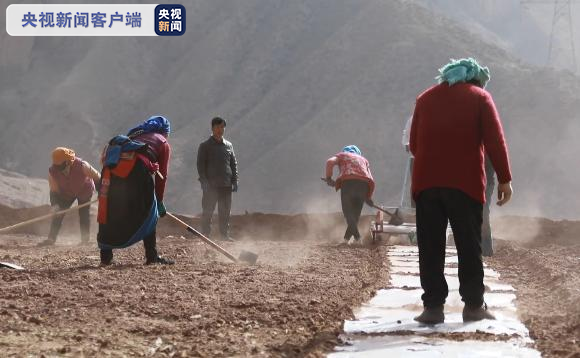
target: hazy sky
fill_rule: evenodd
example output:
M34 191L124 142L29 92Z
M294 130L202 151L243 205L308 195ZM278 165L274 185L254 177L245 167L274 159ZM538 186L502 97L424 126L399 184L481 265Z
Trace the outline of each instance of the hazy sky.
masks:
M481 32L489 31L491 35L497 36L499 40L503 41L505 46L526 61L538 65L546 65L548 60L548 51L554 15L554 1L546 0L542 3L533 3L522 5L522 0L416 0L420 3L439 13L469 25ZM570 11L574 42L570 41L570 30L568 17L562 15L557 17L555 29L554 57L553 66L560 68L569 68L572 64L572 42L576 50L576 58L578 56L580 29L580 2L573 2Z

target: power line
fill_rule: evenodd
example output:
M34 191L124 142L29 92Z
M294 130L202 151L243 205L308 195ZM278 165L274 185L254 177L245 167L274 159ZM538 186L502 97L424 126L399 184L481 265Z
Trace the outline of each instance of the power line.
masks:
M557 67L570 65L573 72L576 72L577 68L575 48L575 43L572 18L572 3L580 3L580 0L520 0L520 3L523 8L528 8L528 5L535 4L553 4L554 8L548 53L547 66ZM561 36L567 36L569 37L569 41L563 40L561 44L558 40Z

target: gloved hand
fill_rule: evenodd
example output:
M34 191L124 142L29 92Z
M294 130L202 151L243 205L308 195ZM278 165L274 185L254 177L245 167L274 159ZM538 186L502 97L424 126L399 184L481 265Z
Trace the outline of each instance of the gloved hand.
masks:
M327 185L333 187L337 184L336 183L331 177L327 177L326 180Z
M238 183L233 183L232 186L232 192L237 192L238 190Z
M162 201L158 201L157 203L157 207L158 211L160 217L164 217L167 213L166 209L163 202Z
M58 206L60 202L60 197L59 193L50 191L50 197L49 195L50 200L50 205L54 207L54 206Z
M365 203L370 206L373 207L375 206L373 200L371 198L367 198L366 200L365 198Z

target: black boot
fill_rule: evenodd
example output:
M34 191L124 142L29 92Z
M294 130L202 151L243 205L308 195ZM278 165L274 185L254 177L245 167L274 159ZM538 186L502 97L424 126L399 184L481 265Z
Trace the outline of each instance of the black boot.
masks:
M104 266L108 266L112 264L113 258L113 254L112 250L101 250L100 253L101 265Z
M413 319L416 321L425 324L432 325L436 324L443 323L445 318L444 313L443 305L439 306L433 307L425 307L423 312L418 316Z
M495 320L495 316L494 316L488 311L488 307L485 302L482 306L476 307L465 305L463 311L463 321L466 322L479 321L485 319Z

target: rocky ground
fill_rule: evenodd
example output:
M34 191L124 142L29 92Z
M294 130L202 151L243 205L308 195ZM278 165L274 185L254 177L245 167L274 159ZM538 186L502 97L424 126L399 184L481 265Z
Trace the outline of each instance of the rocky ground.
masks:
M95 246L78 247L78 225L75 214L67 219L62 236L54 248L35 248L47 224L0 237L0 261L13 262L25 267L25 271L0 269L0 350L3 356L187 356L222 357L226 356L313 357L323 356L337 344L343 320L352 317L352 309L369 299L377 289L385 286L388 279L388 268L385 263L386 246L349 247L341 243L341 220L339 215L288 215L248 214L233 218L233 232L240 241L223 245L236 256L243 249L259 254L258 264L254 266L232 263L164 217L159 228L159 247L162 254L178 261L175 266L144 266L142 245L115 252L115 265L105 268L99 267L98 251ZM496 221L499 237L496 256L488 262L517 289L519 312L544 356L577 357L580 353L580 247L572 234L580 231L580 222L566 222L566 230L557 232L557 223L537 219L509 218ZM46 207L27 212L0 208L0 220L4 226L45 212ZM530 219L541 229L514 237L514 224L530 227ZM542 239L547 231L553 233L550 240ZM194 227L199 223L193 219L187 219ZM367 217L361 228L369 223Z

